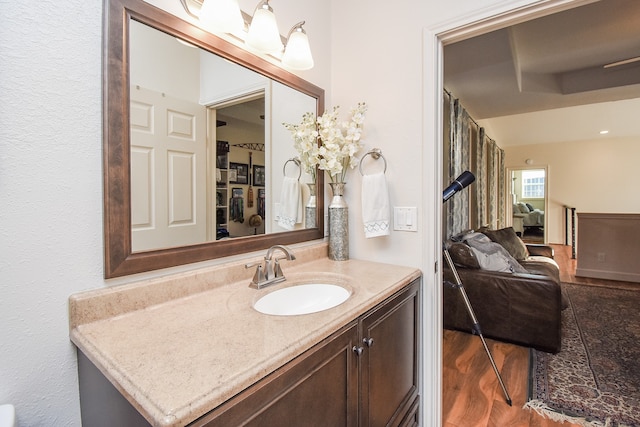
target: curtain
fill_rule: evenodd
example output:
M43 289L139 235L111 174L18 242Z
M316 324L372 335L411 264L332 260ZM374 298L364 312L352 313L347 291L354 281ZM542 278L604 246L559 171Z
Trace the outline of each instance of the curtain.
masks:
M506 226L505 216L505 212L508 189L506 183L505 158L504 150L498 147L498 194L497 219L495 229L499 229ZM512 210L511 205L509 205L509 213Z
M488 145L489 156L488 157L487 179L488 189L488 215L487 220L488 224L491 228L495 228L497 222L498 192L499 189L497 180L498 178L498 166L499 168L498 152L495 141L490 141Z
M442 181L445 186L450 182L451 149L452 133L452 126L454 122L452 114L454 102L449 93L445 91L443 99L443 148ZM449 203L444 203L442 210L442 225L441 234L445 240L449 235L448 231L451 225L449 222L450 214Z
M449 170L449 183L457 177L464 171L470 169L470 153L471 149L470 126L471 119L468 113L462 106L459 101L452 99L453 105L451 109L451 115L452 123L450 131L451 139ZM469 229L469 195L467 191L459 193L448 201L449 206L448 213L448 236L454 235Z
M467 191L461 191L449 200L443 208L443 228L445 239L465 231L485 226L495 229L505 227L504 204L506 200L505 188L504 151L486 133L484 128L478 126L458 100L445 91L444 101L445 121L444 128L445 132L443 168L445 185L450 183L464 171L470 170L477 178Z
M475 155L476 161L476 167L475 171L476 179L475 188L477 200L477 208L478 212L477 221L475 225L476 228L488 224L488 208L487 185L487 147L490 140L486 134L484 128L480 128L479 137L477 141L477 147Z

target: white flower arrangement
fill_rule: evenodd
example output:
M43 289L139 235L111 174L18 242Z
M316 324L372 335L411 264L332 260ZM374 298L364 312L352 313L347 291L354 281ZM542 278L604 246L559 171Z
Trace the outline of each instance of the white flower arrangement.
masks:
M302 166L306 173L310 174L315 182L316 165L319 169L327 171L332 182L345 182L347 169L356 167L358 163L356 154L361 148L361 140L363 125L367 108L366 103L362 102L350 110L351 116L350 121L338 123L339 106L334 107L331 112L326 111L323 115L315 119L313 113L305 113L301 124L297 125L282 123L291 132L294 142L294 147L298 153Z

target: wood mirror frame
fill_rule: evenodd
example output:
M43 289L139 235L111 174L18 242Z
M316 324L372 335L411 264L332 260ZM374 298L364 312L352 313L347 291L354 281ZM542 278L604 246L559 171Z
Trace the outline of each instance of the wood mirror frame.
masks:
M313 228L209 242L187 246L180 246L143 252L132 252L131 218L130 156L129 22L133 19L171 35L178 37L199 47L259 73L317 99L317 113L324 110L324 90L273 64L141 0L105 0L104 12L103 57L103 163L104 189L104 222L105 256L104 277L110 278L197 262L265 249L275 244L290 244L324 238L323 214L324 209L323 174L317 174L317 227Z

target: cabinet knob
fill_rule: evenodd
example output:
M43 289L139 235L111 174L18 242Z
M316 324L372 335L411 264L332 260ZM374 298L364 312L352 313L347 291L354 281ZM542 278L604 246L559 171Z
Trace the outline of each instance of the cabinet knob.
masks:
M372 338L364 338L363 341L363 343L367 345L367 347L371 347L373 345L374 341L374 339Z
M363 347L355 346L354 345L352 349L354 353L356 353L359 357L363 352Z

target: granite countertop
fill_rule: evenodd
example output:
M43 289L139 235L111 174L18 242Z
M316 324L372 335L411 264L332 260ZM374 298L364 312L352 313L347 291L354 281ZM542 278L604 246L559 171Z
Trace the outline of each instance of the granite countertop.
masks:
M244 270L246 260L201 271L77 294L70 297L70 336L72 341L98 368L136 409L154 426L183 426L203 415L289 361L396 292L421 275L420 271L414 268L354 260L336 262L326 259L326 246L318 252L325 255L322 259L312 259L319 249L312 248L297 261L282 263L286 281L258 291L248 286L254 270ZM297 316L272 316L259 313L252 308L253 303L265 294L284 287L318 281L340 284L352 292L351 297L341 305L322 312Z

